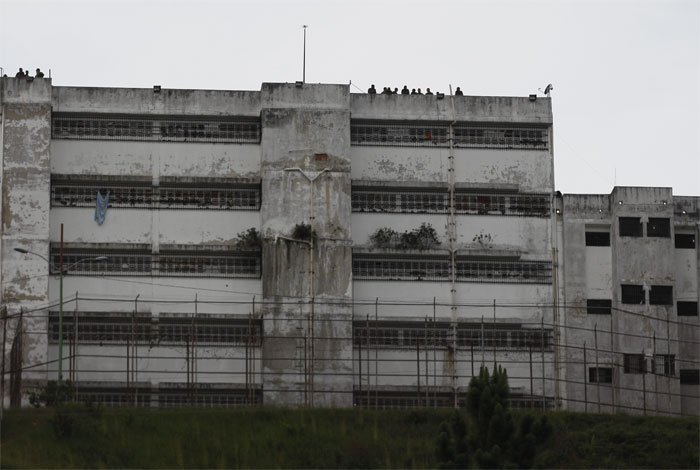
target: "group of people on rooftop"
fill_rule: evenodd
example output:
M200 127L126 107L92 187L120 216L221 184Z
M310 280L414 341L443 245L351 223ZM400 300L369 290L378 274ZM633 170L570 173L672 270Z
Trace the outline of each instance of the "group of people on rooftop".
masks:
M410 91L405 84L401 91L399 92L398 88L391 89L391 87L384 87L381 93L382 94L390 95L394 94L409 95L433 95L434 93L428 87L425 93L422 92L420 88L414 88ZM368 90L368 94L378 94L374 84L373 83ZM463 96L463 92L461 90L458 86L455 91L455 96Z
M16 73L15 78L42 78L45 76L43 72L38 68L37 67L35 77L30 76L28 70L25 71L20 67L18 72Z

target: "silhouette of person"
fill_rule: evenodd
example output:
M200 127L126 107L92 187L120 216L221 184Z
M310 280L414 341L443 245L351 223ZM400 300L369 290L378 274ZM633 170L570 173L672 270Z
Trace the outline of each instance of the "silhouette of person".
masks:
M398 88L395 87L393 93L391 94L398 94Z
M433 95L433 94L430 89L431 88L427 88L426 93L424 94L429 95Z
M417 94L420 95L424 94L422 93L420 88L417 89Z
M410 94L413 95L417 94L416 91L415 87L414 89L412 89Z
M391 94L391 92L389 88L388 87L384 87L382 93L380 94Z
M29 74L28 68L26 71L25 69L25 78L31 78Z
M23 69L20 66L19 70L15 76L15 78L24 78L25 76Z
M455 93L456 96L463 96L463 92L461 91L460 87L457 87Z
M406 85L405 84L401 91L401 94L404 95L409 95L410 93Z
M372 84L370 88L368 90L368 94L376 94L377 92L374 84Z
M36 71L35 77L38 78L42 78L44 77L44 73L39 70L41 69L37 68Z

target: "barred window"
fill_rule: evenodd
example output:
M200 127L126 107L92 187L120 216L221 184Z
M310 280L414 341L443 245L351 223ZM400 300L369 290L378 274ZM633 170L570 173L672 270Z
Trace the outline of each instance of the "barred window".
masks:
M413 258L368 258L357 256L353 258L353 277L358 280L386 280L409 281L426 281L445 280L449 278L449 261L445 258L421 258L417 257Z
M452 328L447 322L426 323L418 321L414 322L392 321L356 321L353 325L355 346L406 349L414 349L418 347L430 347L445 348L452 344ZM457 347L462 348L486 349L509 350L541 350L552 351L552 329L543 330L526 328L519 324L507 324L503 325L483 324L483 342L482 339L482 325L473 323L462 323L457 326Z
M646 361L644 355L640 354L624 354L623 361L623 367L624 373L635 374L643 374L647 372Z
M159 276L171 276L229 278L243 278L258 279L261 274L261 253L257 251L244 251L217 246L186 246L186 250L169 250L165 247L161 247L161 254L150 253L150 247L138 245L134 248L86 247L79 248L68 246L64 247L63 264L64 274L83 275ZM55 243L51 245L51 273L58 274L60 255L60 247ZM96 261L94 257L108 257L103 261Z
M261 136L260 123L259 118L224 116L181 116L110 114L57 112L52 114L52 139L143 141L235 143L248 143L259 144Z
M456 280L464 282L507 283L522 283L545 284L551 283L551 263L542 261L524 261L520 260L506 261L476 260L459 259L458 257L456 264Z
M652 285L649 295L649 305L673 305L673 286L666 286Z
M621 287L621 304L645 304L646 300L645 297L645 293L642 285L627 285L623 284Z
M612 383L613 379L613 369L608 367L589 367L589 382L594 383Z
M599 314L610 315L612 308L612 301L609 299L587 299L587 314Z
M449 213L449 194L446 189L430 191L404 188L375 188L355 186L352 191L352 211L357 212L424 213ZM456 214L473 215L491 215L532 216L541 217L548 216L550 211L550 200L548 195L542 194L521 194L479 193L457 190L454 195L454 205Z
M259 184L241 182L235 179L226 180L218 179L214 182L208 182L206 178L198 179L198 183L171 181L162 183L160 187L152 185L152 181L128 181L119 177L107 176L96 176L88 178L81 175L53 175L51 185L51 207L95 207L98 191L104 197L109 196L109 208L154 209L203 209L226 210L260 210L261 193Z
M262 391L258 388L249 391L244 388L231 388L223 384L209 384L197 383L188 389L185 383L161 383L158 389L158 406L162 408L190 407L223 408L256 405L262 404Z
M351 145L394 146L411 146L415 147L426 146L449 147L449 127L446 123L408 121L352 120L351 125ZM461 123L454 126L454 146L462 148L526 149L538 149L547 150L549 147L547 127L507 127L495 125L477 125Z
M157 330L157 340L159 344L165 345L182 344L194 342L199 345L215 345L219 344L245 346L260 346L262 342L262 321L257 319L250 321L246 319L193 316L162 316L158 319Z
M151 397L152 389L147 384L140 384L128 388L122 385L118 385L113 383L107 383L100 385L94 385L88 386L80 384L76 389L75 401L82 403L90 403L97 404L108 407L149 407L151 403Z
M658 354L654 356L653 365L653 373L658 375L671 376L675 376L675 355L658 355Z
M117 313L107 312L63 312L63 341L75 340L84 344L89 343L102 345L107 344L124 344L128 341L149 342L152 337L152 325L150 315L139 314L133 316L131 312L121 312ZM49 343L55 343L59 342L59 312L51 311L49 315Z

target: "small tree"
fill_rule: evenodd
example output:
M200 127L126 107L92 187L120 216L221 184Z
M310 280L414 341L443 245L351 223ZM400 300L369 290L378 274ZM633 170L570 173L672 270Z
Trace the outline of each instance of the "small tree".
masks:
M51 380L44 386L34 390L29 393L29 401L31 405L38 408L43 406L48 407L52 407L57 406L72 400L74 395L74 388L70 381L62 381L62 382Z

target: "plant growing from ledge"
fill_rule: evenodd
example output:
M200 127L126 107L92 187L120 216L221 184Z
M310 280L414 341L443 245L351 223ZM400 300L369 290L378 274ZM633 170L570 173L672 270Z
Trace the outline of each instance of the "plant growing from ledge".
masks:
M237 234L237 240L235 244L236 248L244 250L260 250L262 247L262 239L259 232L256 228L252 227L245 231Z
M312 228L310 224L303 224L296 224L292 232L291 237L297 240L310 241L317 241L317 234Z
M400 234L396 231L390 228L385 227L377 229L370 237L372 244L379 248L393 248L405 250L410 249L424 250L433 248L441 244L438 238L436 230L428 223L422 223L420 227Z
M479 234L475 235L472 240L472 242L477 243L483 248L488 248L491 246L492 242L492 235L489 233L484 233L482 229Z

